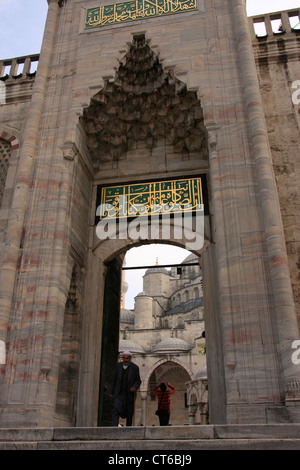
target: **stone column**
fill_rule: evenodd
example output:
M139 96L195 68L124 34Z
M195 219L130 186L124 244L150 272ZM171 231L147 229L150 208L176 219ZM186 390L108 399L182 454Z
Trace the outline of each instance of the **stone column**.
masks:
M45 95L47 84L49 67L56 27L59 6L57 0L47 0L49 5L43 40L38 68L30 107L23 135L23 143L21 148L14 193L7 230L6 245L6 252L4 255L2 268L0 272L0 340L6 341L7 328L12 305L12 301L15 282L20 253L20 248L22 243L24 220L27 208L34 161L36 157L36 150L38 139L39 126Z
M141 395L142 409L142 422L143 426L146 426L147 424L147 391L143 392L144 391L141 391Z
M281 18L283 31L286 33L291 33L292 30L289 18L289 15L287 11L285 11L281 13Z
M197 409L197 404L196 404L191 405L190 403L189 408L189 425L191 426L195 425L195 416Z
M278 196L272 164L272 160L257 74L244 0L237 0L232 3L234 31L237 47L243 96L246 107L253 156L260 199L261 210L264 227L268 266L271 283L273 303L272 310L274 314L272 320L274 340L277 345L277 351L282 373L282 398L289 401L289 396L286 392L293 387L293 400L300 400L299 380L300 372L299 368L292 363L292 344L299 336L297 321L288 265L285 242Z

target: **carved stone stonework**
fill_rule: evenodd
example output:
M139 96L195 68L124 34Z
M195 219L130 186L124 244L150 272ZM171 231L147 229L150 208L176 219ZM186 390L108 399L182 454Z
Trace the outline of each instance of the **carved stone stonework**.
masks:
M120 65L113 81L106 80L104 88L92 98L90 106L84 110L83 120L88 138L87 143L94 163L103 162L125 158L128 151L143 147L149 149L150 153L163 140L166 146L171 146L176 153L186 156L192 153L198 153L199 158L207 160L207 140L203 117L203 112L196 93L187 91L186 85L173 76L171 72L164 72L158 57L150 47L144 34L134 36L128 51Z
M164 16L168 9L193 2L155 2L156 11L143 1L113 3L113 23L86 28L87 11L109 11L91 0L48 0L48 11L40 54L12 59L0 58L0 80L7 99L0 107L0 143L10 142L10 158L7 146L2 157L3 172L0 184L4 188L0 211L0 427L96 427L109 399L107 392L118 349L121 267L128 249L160 242L187 249L190 232L177 236L172 228L167 239L148 219L138 238L118 236L100 240L97 234L97 205L101 188L143 185L147 183L201 179L208 210L204 215L204 246L190 250L200 260L203 277L203 301L207 374L193 389L189 403L191 420L201 423L209 408L209 424L230 424L300 422L300 367L292 359L299 336L300 312L299 268L300 244L300 205L299 114L292 97L300 75L299 50L299 29L290 28L289 21L300 14L298 10L275 13L282 24L282 31L272 31L273 15L247 19L245 0L197 0L197 9ZM153 368L147 372L141 357L141 407L146 417L146 394L152 373L161 371L162 361L182 365L173 353L161 348L166 345L150 319L150 301L136 322L141 329L150 328L156 337ZM118 16L124 6L126 15L135 9L144 18L123 23ZM268 36L257 38L253 26L264 21ZM202 355L187 372L194 385ZM178 336L170 342L182 345L182 322L178 320ZM35 75L29 71L32 61L40 61ZM175 217L170 217L170 228L175 227ZM187 362L191 360L188 351L183 349ZM24 64L23 73L19 74L18 65ZM153 16L146 21L147 9ZM123 235L120 222L117 235ZM159 301L166 297L163 289Z

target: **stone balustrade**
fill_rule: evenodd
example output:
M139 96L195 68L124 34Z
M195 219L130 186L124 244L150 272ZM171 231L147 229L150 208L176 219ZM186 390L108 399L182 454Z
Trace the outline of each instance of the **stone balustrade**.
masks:
M295 34L300 33L300 9L295 9L291 10L282 11L266 14L255 16L249 18L250 28L253 40L257 40L261 37L265 37L269 38L273 37L277 35L281 35L293 33Z
M32 55L14 58L10 59L6 59L0 60L0 80L4 81L8 80L25 79L32 78L35 76L38 63L39 59L39 54Z

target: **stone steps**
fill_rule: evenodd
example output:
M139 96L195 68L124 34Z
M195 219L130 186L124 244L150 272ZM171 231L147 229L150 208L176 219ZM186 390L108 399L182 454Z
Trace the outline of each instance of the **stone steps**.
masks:
M258 425L223 425L189 426L148 427L114 428L110 427L94 428L4 428L0 429L0 450L102 450L113 452L112 456L119 451L126 451L132 454L141 451L168 451L181 453L185 451L210 450L300 450L300 424L276 424Z

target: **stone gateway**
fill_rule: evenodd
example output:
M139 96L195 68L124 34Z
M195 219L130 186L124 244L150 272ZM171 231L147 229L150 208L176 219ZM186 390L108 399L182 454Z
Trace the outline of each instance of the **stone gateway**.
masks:
M0 60L1 101L0 115L0 427L97 427L107 399L108 388L118 355L122 263L129 248L155 242L168 243L185 248L190 238L189 232L177 236L175 214L170 216L170 236L166 239L158 222L157 230L140 231L138 237L96 237L98 187L133 187L154 182L203 179L203 244L190 250L201 263L210 424L298 423L300 419L300 365L293 359L299 335L300 301L300 220L299 105L294 95L300 75L299 54L299 32L292 20L299 18L299 9L247 19L245 0L157 1L152 9L146 1L124 2L77 0L48 0L48 12L40 55ZM256 35L257 24L264 24L265 34ZM38 72L32 72L31 64L38 61Z

